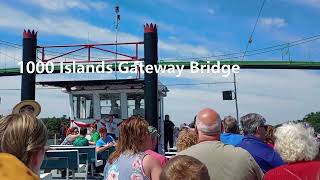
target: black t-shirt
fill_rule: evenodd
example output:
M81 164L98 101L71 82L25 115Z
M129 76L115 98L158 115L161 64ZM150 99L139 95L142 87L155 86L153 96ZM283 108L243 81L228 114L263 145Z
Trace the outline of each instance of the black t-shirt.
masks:
M174 126L175 126L173 122L169 120L165 120L164 123L164 130L165 134L173 134Z

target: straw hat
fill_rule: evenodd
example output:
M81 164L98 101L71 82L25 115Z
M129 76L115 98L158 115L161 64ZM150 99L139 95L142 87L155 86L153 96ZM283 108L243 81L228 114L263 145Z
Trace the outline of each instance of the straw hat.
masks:
M28 107L32 109L28 109L32 111L32 116L33 114L36 118L40 113L41 112L41 108L40 104L36 101L32 100L24 100L19 103L14 107L12 112L13 114L17 114L23 112L24 109Z

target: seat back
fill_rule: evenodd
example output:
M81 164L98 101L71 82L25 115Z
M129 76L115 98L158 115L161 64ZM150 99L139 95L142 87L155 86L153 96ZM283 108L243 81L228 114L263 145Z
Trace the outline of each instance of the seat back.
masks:
M41 169L66 169L66 168L70 169L77 170L79 166L79 154L78 150L50 150L45 152L45 156L43 161L41 165Z
M103 160L108 160L109 156L115 151L115 147L111 147L106 150L102 152L98 153L98 159Z
M78 147L72 146L65 146L61 145L63 146L51 146L49 147L58 150L78 150L79 154L79 160L81 164L86 164L86 162L91 163L95 163L97 161L97 157L96 148L95 146L82 146Z

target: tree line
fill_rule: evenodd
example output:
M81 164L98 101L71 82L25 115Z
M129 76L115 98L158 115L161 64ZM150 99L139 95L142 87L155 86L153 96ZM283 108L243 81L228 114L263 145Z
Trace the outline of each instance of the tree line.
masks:
M49 137L51 138L55 135L53 134L57 134L59 135L61 124L67 124L69 127L70 121L69 123L69 118L65 115L61 116L63 117L53 117L41 118L42 122L43 121L47 128L49 133ZM306 115L305 116L303 119L299 120L293 120L293 122L304 122L308 123L312 126L313 126L316 132L319 133L320 133L320 111L318 112L312 112ZM279 124L274 127L278 127L282 124ZM0 118L4 116L2 115L0 115Z

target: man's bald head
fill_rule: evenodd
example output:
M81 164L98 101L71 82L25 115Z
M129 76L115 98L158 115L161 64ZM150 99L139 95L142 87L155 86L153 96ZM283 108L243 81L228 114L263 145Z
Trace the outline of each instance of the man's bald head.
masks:
M196 125L198 131L205 135L213 135L220 134L221 132L221 119L219 114L214 110L209 108L206 108L202 110L197 114Z

